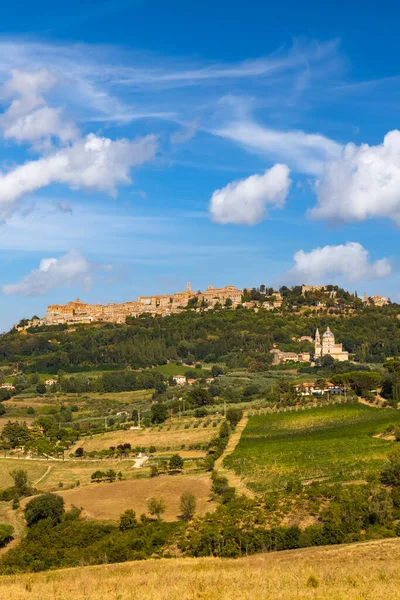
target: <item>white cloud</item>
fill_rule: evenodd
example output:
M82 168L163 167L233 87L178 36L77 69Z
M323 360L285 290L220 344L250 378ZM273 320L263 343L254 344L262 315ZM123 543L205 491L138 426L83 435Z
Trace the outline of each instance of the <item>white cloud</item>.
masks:
M64 121L62 117L62 109L48 106L43 95L55 85L57 79L45 69L32 72L13 70L10 78L3 86L0 96L2 100L13 98L9 108L0 116L0 126L3 130L4 139L13 139L19 142L33 142L54 136L65 142L78 136L78 131L74 124L68 121Z
M72 250L67 254L58 259L54 258L46 258L42 259L38 269L35 269L18 282L11 284L7 284L2 287L3 294L11 294L23 296L38 296L43 295L53 288L62 286L64 287L79 286L87 290L92 284L95 271L96 270L94 264L90 262L77 250Z
M291 168L314 175L320 173L326 161L340 156L342 146L336 142L320 134L310 134L298 130L280 131L261 126L249 120L233 120L227 124L213 130L214 134L234 141L242 145L248 150L269 157L278 158L288 163Z
M196 135L197 122L195 119L187 123L186 123L184 128L171 134L170 138L171 144L179 144L184 143L190 140Z
M267 170L261 175L256 174L241 180L233 181L223 188L214 192L210 202L210 211L213 221L224 224L229 223L248 225L254 225L262 220L266 215L267 204L270 204L278 208L283 206L288 193L291 181L289 177L289 168L282 164L276 164L271 169Z
M392 268L388 259L384 258L374 262L370 261L369 253L361 244L354 242L347 242L346 244L333 246L329 245L313 249L309 252L300 250L294 254L295 266L286 274L291 283L304 284L316 284L333 283L335 279L343 277L349 282L382 278L391 274Z
M310 213L313 218L343 222L364 221L369 218L380 217L386 217L394 220L400 226L400 131L396 130L388 132L381 144L376 146L347 144L338 160L329 161L317 186L318 205Z
M122 139L114 141L91 134L85 138L77 141L72 145L50 155L37 160L28 162L5 174L0 174L0 221L5 219L14 211L17 200L24 195L54 183L66 184L73 189L89 189L102 191L115 196L117 184L130 184L130 167L141 164L154 157L157 147L156 137L151 135L133 141Z

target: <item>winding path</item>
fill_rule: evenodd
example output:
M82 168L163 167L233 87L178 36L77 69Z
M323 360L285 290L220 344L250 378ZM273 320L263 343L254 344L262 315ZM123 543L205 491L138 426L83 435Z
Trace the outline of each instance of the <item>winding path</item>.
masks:
M44 473L45 474L42 474L40 478L35 481L34 484L35 485L39 484L50 472L53 466L49 465Z
M215 469L219 471L219 473L227 478L230 486L235 487L238 494L243 494L253 498L255 495L245 484L238 474L231 470L226 468L223 463L225 458L234 451L248 422L248 414L245 412L241 420L237 425L234 431L230 437L227 445L222 455L215 461Z

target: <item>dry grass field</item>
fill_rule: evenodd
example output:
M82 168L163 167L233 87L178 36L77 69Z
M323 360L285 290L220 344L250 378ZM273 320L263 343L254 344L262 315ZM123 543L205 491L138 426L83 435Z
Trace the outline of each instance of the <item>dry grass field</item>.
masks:
M197 502L196 513L201 514L213 510L216 505L208 500L211 487L210 475L206 473L194 475L161 475L155 478L130 480L111 483L94 483L89 486L69 490L58 493L65 499L66 509L73 505L84 508L83 516L87 518L117 520L126 509L133 509L138 516L143 513L148 514L147 501L152 497L162 497L166 504L166 511L162 519L169 521L175 521L180 515L179 505L182 492L191 492L196 496Z
M400 596L400 539L395 539L341 546L314 548L259 555L241 559L166 559L71 569L27 575L19 575L0 577L0 598L10 600L121 600L398 600Z
M9 473L13 470L22 468L27 471L29 480L32 483L39 479L46 472L47 466L46 461L39 461L19 459L4 458L0 458L0 489L13 485L13 480Z
M172 450L180 450L184 444L187 447L191 445L207 443L217 433L217 429L211 426L194 428L184 429L183 425L173 424L169 430L166 425L160 430L152 429L116 431L95 435L90 438L85 438L79 441L79 446L83 447L85 451L102 450L123 443L130 443L133 447L140 446L147 447L154 446L159 450L171 449Z

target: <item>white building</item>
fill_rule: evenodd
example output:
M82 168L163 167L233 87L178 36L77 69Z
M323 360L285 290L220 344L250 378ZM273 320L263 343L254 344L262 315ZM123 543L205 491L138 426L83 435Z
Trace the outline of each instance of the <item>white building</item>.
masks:
M334 335L328 327L324 334L322 336L322 340L318 329L317 329L315 337L315 358L321 358L328 355L336 360L341 361L346 361L349 359L348 352L343 350L342 344L336 344Z

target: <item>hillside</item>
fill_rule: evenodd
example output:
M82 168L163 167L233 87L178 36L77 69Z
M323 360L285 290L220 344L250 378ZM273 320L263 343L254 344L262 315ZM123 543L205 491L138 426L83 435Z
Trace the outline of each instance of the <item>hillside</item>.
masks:
M69 569L47 573L0 577L0 597L10 600L84 600L220 600L304 600L309 599L342 600L394 600L399 597L400 581L400 539L339 546L301 549L253 556L235 560L206 558L198 559L164 559Z
M322 311L319 315L313 311L303 312L292 309L279 313L261 309L257 312L242 309L228 310L214 310L207 312L187 312L165 318L159 318L145 315L130 320L128 325L105 324L79 325L69 328L65 325L31 328L22 334L14 330L0 337L0 365L18 363L23 372L56 374L60 370L72 372L96 368L120 368L128 365L136 369L178 360L189 362L199 361L209 363L221 361L232 367L244 366L259 369L271 362L270 349L277 343L281 350L297 352L310 349L308 341L296 342L301 336L313 336L317 327L324 329L329 326L347 351L358 360L370 362L381 362L389 356L400 356L400 322L397 317L399 310L396 304L380 308L359 308L350 313Z

